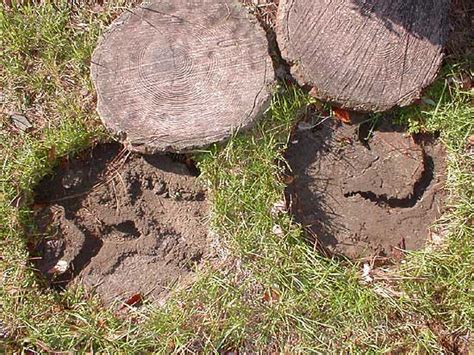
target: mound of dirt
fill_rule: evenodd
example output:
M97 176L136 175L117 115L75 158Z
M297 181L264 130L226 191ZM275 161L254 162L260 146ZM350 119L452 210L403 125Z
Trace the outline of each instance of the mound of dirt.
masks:
M194 175L194 171L186 165L167 156L142 156L128 153L119 144L107 144L98 146L80 157L65 163L54 174L41 182L36 191L36 217L41 235L40 241L35 250L38 257L36 262L37 268L46 275L51 285L63 287L74 284L83 284L87 289L95 290L106 304L118 300L125 301L134 295L140 294L152 300L163 300L176 282L185 282L191 278L194 267L202 261L213 257L208 238L206 192Z
M445 172L446 168L445 153L440 143L421 137L416 138L400 131L385 120L374 132L367 125L349 126L332 120L311 126L306 123L296 130L286 156L295 178L286 191L292 212L297 220L323 249L334 255L343 255L355 259L376 256L399 257L402 250L412 250L422 248L429 237L429 226L441 216L443 208Z

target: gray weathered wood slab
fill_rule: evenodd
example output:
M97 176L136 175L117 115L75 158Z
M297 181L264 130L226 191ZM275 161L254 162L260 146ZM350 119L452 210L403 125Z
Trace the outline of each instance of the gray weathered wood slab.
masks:
M317 97L336 103L345 108L366 111L383 111L397 105L402 106L410 104L419 96L421 91L435 79L443 58L442 52L447 33L447 17L450 0L280 0L277 28L278 42L284 58L294 64L293 72L300 84L306 84L316 87L313 91Z
M235 130L250 127L268 106L274 74L265 34L256 21L236 0L173 0L161 1L155 0L128 11L115 20L98 44L92 59L92 76L98 95L98 112L104 124L133 150L149 153L164 151L186 151L227 139Z

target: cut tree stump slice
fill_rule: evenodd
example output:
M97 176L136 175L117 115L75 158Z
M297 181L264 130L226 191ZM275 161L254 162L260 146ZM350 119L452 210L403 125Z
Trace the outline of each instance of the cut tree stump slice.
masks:
M417 99L424 88L434 81L443 59L442 49L447 36L449 0L341 0L325 1L303 0L280 0L277 28L278 42L284 58L293 64L293 74L300 84L314 87L313 93L320 99L332 102L344 108L362 111L384 111L396 106L405 106Z
M162 151L187 151L224 140L237 130L247 128L260 117L269 104L274 74L265 33L256 20L235 0L216 1L212 0L170 0L147 2L132 10L128 10L117 19L105 33L93 54L91 73L98 95L98 112L105 126L131 149L144 153L154 153Z

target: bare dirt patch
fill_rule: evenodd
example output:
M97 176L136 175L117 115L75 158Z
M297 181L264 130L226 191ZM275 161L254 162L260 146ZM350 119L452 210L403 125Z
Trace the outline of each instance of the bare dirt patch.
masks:
M410 136L385 121L371 134L371 127L364 124L360 126L345 125L333 120L327 120L312 127L306 123L296 130L286 155L295 178L286 191L295 218L322 248L331 254L342 255L352 258L362 258L375 256L400 257L401 250L412 250L422 248L428 239L430 225L441 216L443 208L445 172L446 168L445 152L441 144L431 138Z
M64 287L79 284L97 292L107 305L115 300L125 301L138 293L152 300L162 300L168 293L169 288L177 282L186 282L191 279L194 268L203 261L213 257L210 250L206 223L207 215L206 193L192 168L167 156L143 156L126 152L119 144L104 144L84 153L82 157L66 162L51 176L42 181L36 191L35 215L38 225L40 240L35 249L37 256L36 267L45 275L52 286Z

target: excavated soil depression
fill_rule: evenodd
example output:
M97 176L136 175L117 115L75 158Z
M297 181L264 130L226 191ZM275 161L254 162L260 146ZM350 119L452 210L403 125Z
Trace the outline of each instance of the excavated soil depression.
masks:
M163 300L176 283L187 283L192 277L194 268L203 261L212 258L206 223L207 214L206 193L192 168L167 156L142 156L126 152L119 144L104 144L86 152L82 156L62 164L54 175L43 180L36 191L35 214L40 234L39 242L35 249L37 267L47 278L51 286L65 287L78 284L98 293L106 305L116 300L126 302L131 297L138 295L157 301Z
M442 214L445 194L443 190L446 166L444 148L432 137L412 137L385 121L367 138L372 130L367 126L344 125L331 119L312 125L305 123L298 125L286 155L294 177L286 192L294 218L302 225L319 247L333 255L343 255L357 260L376 256L385 257L399 257L403 250L413 250L422 248L430 238L430 227Z

